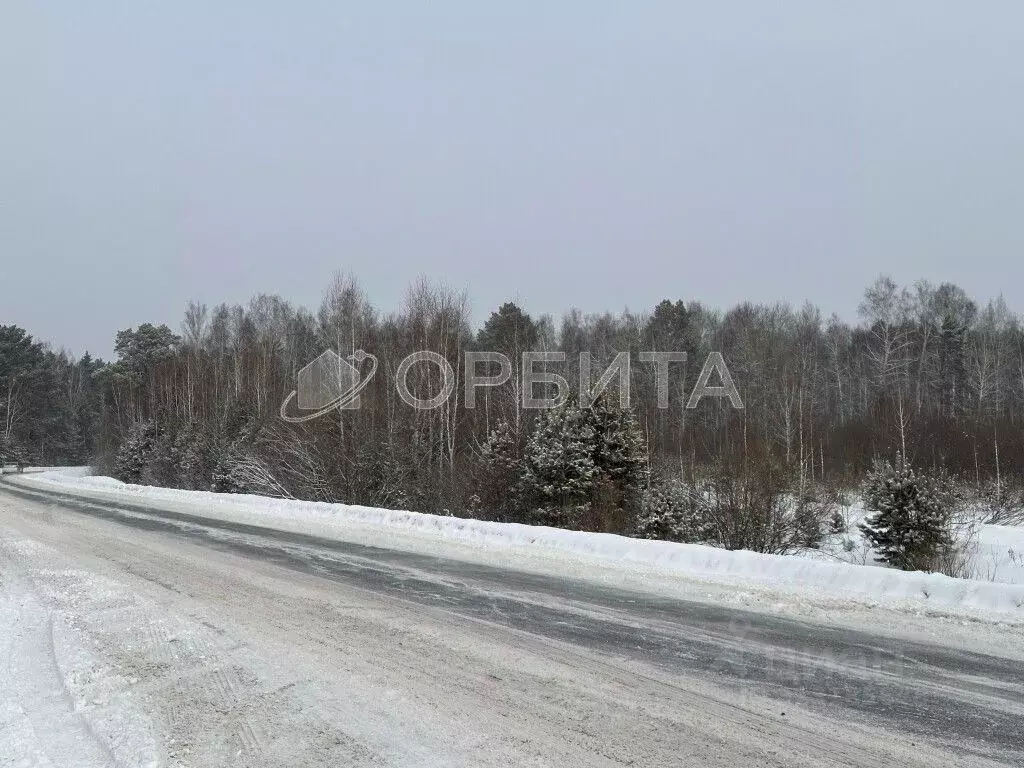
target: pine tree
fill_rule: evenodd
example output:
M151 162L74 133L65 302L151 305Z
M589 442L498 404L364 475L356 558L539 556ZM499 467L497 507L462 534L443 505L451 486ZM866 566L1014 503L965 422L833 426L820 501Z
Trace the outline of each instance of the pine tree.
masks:
M265 434L260 424L250 419L241 430L234 440L213 453L218 457L212 475L211 490L224 493L243 493L292 498L291 494L277 478L267 457Z
M530 507L534 520L542 524L573 528L578 528L595 487L598 472L595 462L597 436L592 423L592 413L573 404L569 404L561 408L545 410L539 416L528 441L522 484L524 499Z
M865 507L875 511L859 527L877 552L876 560L907 570L935 571L938 556L953 543L949 529L950 517L950 496L941 479L916 471L902 455L898 455L895 464L887 461L876 465L873 471L869 473L864 494Z
M216 465L212 473L210 490L221 493L245 493L249 491L244 471L244 457L237 448L232 447L221 459Z
M664 480L654 477L645 491L640 512L638 518L636 535L641 538L656 539L672 541L693 541L698 539L693 534L692 518L685 488L682 483L676 480Z
M619 532L633 532L642 506L643 493L649 482L649 471L644 437L632 410L610 406L602 397L590 408L596 439L594 463L598 471L597 485L591 499L589 529Z
M402 455L384 445L362 445L357 448L355 459L349 473L352 497L347 501L392 509L415 509L417 505L406 491L410 484L408 463L404 461Z

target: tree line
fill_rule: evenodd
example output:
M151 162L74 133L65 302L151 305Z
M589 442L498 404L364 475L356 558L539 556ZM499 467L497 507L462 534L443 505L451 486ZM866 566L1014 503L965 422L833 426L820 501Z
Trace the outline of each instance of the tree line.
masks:
M13 325L0 325L0 464L22 464L75 465L88 463L96 453L96 436L100 430L101 396L100 375L106 363L87 354L76 360L65 351L54 351L34 339L25 330Z
M650 512L677 497L678 486L746 477L750 483L712 494L785 515L769 501L783 491L801 498L826 485L848 486L860 480L876 458L903 454L919 465L942 468L978 486L1012 483L1024 464L1024 329L1000 297L979 305L956 285L920 282L907 289L882 276L866 289L855 324L814 307L744 303L722 312L695 301L663 300L652 311L532 316L511 301L492 312L480 328L472 328L468 296L424 280L412 284L400 308L386 313L374 307L353 276L336 276L315 313L265 294L242 306L189 304L179 331L147 323L117 333L113 363L51 352L11 325L0 330L0 412L5 442L40 464L92 461L105 471L131 482L357 503L673 537L683 528L725 526L723 516L672 522ZM563 351L568 359L557 371L571 381L579 375L579 352L590 352L594 380L620 352L686 351L689 362L673 375L667 408L660 408L654 367L634 364L630 370L631 409L621 413L612 389L591 409L573 401L555 413L520 409L524 381L517 365L506 385L478 389L476 407L467 408L461 386L436 410L408 408L395 389L396 366L405 355L425 348L443 356L462 381L467 350L497 351L517 360L523 351ZM379 373L360 394L360 406L301 424L285 423L277 413L301 369L328 347L345 356L363 348L380 358ZM701 364L712 351L722 353L746 407L739 411L720 399L706 397L695 410L684 406ZM423 400L437 393L442 384L437 366L418 365L409 370L408 388ZM725 536L778 538L773 530L733 531Z

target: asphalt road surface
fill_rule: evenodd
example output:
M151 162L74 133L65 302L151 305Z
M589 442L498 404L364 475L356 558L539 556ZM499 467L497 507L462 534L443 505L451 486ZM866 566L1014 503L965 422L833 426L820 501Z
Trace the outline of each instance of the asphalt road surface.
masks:
M7 659L0 698L0 756L32 765L188 765L631 766L1024 765L1024 666L1020 660L895 637L893 633L854 630L450 560L333 541L122 504L94 502L0 484L0 583L5 599L0 649Z

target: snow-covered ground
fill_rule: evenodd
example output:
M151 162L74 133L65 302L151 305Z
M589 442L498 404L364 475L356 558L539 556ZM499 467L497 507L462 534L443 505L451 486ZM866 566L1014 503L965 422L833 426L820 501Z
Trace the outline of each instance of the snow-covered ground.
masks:
M917 618L874 610L869 634L691 603L621 599L621 592L457 563L427 565L417 556L366 557L361 550L326 548L186 525L176 532L111 522L44 498L24 499L0 489L0 765L52 768L229 768L337 768L505 768L509 766L576 768L687 765L810 768L888 766L1019 766L1024 747L1019 734L1022 628L941 619L942 636L923 645L903 633ZM262 553L211 544L247 541ZM281 565L293 551L306 567ZM879 632L898 627L896 640Z
M969 508L961 516L961 522L954 528L966 556L965 571L971 580L1024 586L1024 527L982 524L976 521L976 516ZM857 526L870 514L859 502L842 508L841 512L845 525L845 530L827 537L820 551L803 553L804 556L837 560L854 564L881 567Z
M878 566L859 542L844 546L845 538L856 537L857 510L851 510L848 534L832 538L823 552L811 557L776 556L696 545L632 539L614 535L576 532L544 527L496 523L376 508L128 485L111 478L90 476L86 468L23 475L9 480L27 487L55 490L97 500L130 502L172 511L370 545L429 554L678 594L683 584L691 593L694 582L728 586L735 601L742 603L751 590L763 602L873 605L918 613L960 616L1024 624L1024 531L989 525L980 530L976 560L983 578L955 579L939 574L907 573Z
M610 768L617 765L901 766L1020 766L1024 748L1020 732L1024 624L1011 613L960 602L935 611L923 596L903 597L907 575L876 567L741 553L390 511L127 486L80 471L5 477L0 487L0 766L111 768L409 766ZM379 552L201 523L152 519L163 510L290 530L411 552ZM854 576L895 578L882 597L859 595L851 585ZM658 599L608 585L727 604ZM88 499L85 506L39 492L43 489ZM1021 590L1021 585L982 583L992 590Z
M121 607L133 601L118 584L82 571L43 568L31 574L19 564L25 561L54 561L52 551L29 540L4 539L0 544L3 566L0 571L0 658L8 660L0 680L0 766L110 765L156 766L158 750L150 721L129 689L139 679L115 672L98 651L99 639L81 619L99 608ZM149 626L138 626L136 635L141 635Z
M274 767L430 768L513 765L518 744L527 740L551 760L544 765L606 765L573 758L573 745L564 743L567 717L522 715L529 700L542 700L544 678L533 684L506 708L495 706L481 680L511 680L509 665L457 654L437 640L445 630L400 612L383 620L381 606L358 593L338 594L300 579L283 579L273 568L243 563L217 552L172 548L104 536L94 520L78 518L71 543L61 543L68 530L30 507L10 505L0 517L0 766L35 768L259 768ZM534 661L523 679L548 670ZM512 727L519 738L498 740ZM629 725L628 710L619 721Z

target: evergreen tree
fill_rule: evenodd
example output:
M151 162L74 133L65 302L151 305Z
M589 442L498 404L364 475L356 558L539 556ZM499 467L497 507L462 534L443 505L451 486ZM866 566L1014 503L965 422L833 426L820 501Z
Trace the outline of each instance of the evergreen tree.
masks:
M641 538L683 542L701 540L694 530L693 518L686 488L682 483L676 480L665 481L659 478L652 478L650 485L644 492L640 513L638 517L636 535Z
M233 444L217 463L212 472L210 490L220 493L245 493L249 491L245 469L245 457L239 446Z
M150 449L142 476L142 484L167 487L180 487L179 462L175 441L170 433L158 427L154 431Z
M590 409L596 441L594 463L598 471L596 487L591 497L589 529L628 533L633 531L642 505L643 493L649 482L648 462L644 437L632 410L609 406L607 399L599 398Z
M607 399L601 398L591 407L592 421L597 440L595 459L595 464L606 477L631 495L638 495L644 487L648 478L648 465L643 434L632 410L609 406Z
M115 460L115 477L123 482L136 484L143 482L153 449L156 432L154 424L148 421L138 423L133 426L122 443Z
M46 378L47 368L43 347L21 328L13 326L0 326L0 437L23 450L34 448L40 444L39 419L47 416L46 409L48 403L46 397L50 392Z
M507 302L491 315L477 334L477 347L483 350L496 351L515 356L521 351L531 349L536 343L538 334L536 324L529 315L514 303Z
M191 422L178 432L175 442L174 451L177 458L178 482L182 488L197 490L209 490L213 472L211 450L207 433Z
M212 449L213 463L210 490L221 493L248 493L249 489L244 468L247 456L246 444L250 442L250 431L247 427L232 441L219 441Z
M887 461L877 465L868 475L864 496L865 508L875 511L859 527L877 552L877 560L907 570L935 571L937 559L952 543L949 527L950 517L950 496L940 478L917 472L901 454L894 464Z
M595 487L598 470L595 463L597 437L592 421L592 413L572 403L560 408L542 411L528 440L522 484L524 499L529 506L534 520L541 524L573 528L579 527Z
M512 424L502 420L490 433L481 451L483 470L477 478L474 506L476 510L488 517L503 521L516 521L521 503L520 479L523 473L523 450Z
M89 461L85 437L82 430L80 416L66 405L54 410L54 434L53 455L59 464L73 465Z
M221 443L221 447L215 450L216 462L212 473L211 490L223 493L247 493L280 496L286 496L260 456L262 445L260 425L254 420L249 420L230 443Z
M542 411L528 440L521 484L523 498L538 523L564 527L621 532L630 532L634 528L647 478L647 465L642 434L631 411L611 407L601 399L591 407L581 407L573 400L561 408Z
M157 363L173 358L175 347L182 341L165 325L155 326L146 322L135 329L127 329L117 332L114 351L119 355L118 365L123 366L129 374L139 380L144 379Z

